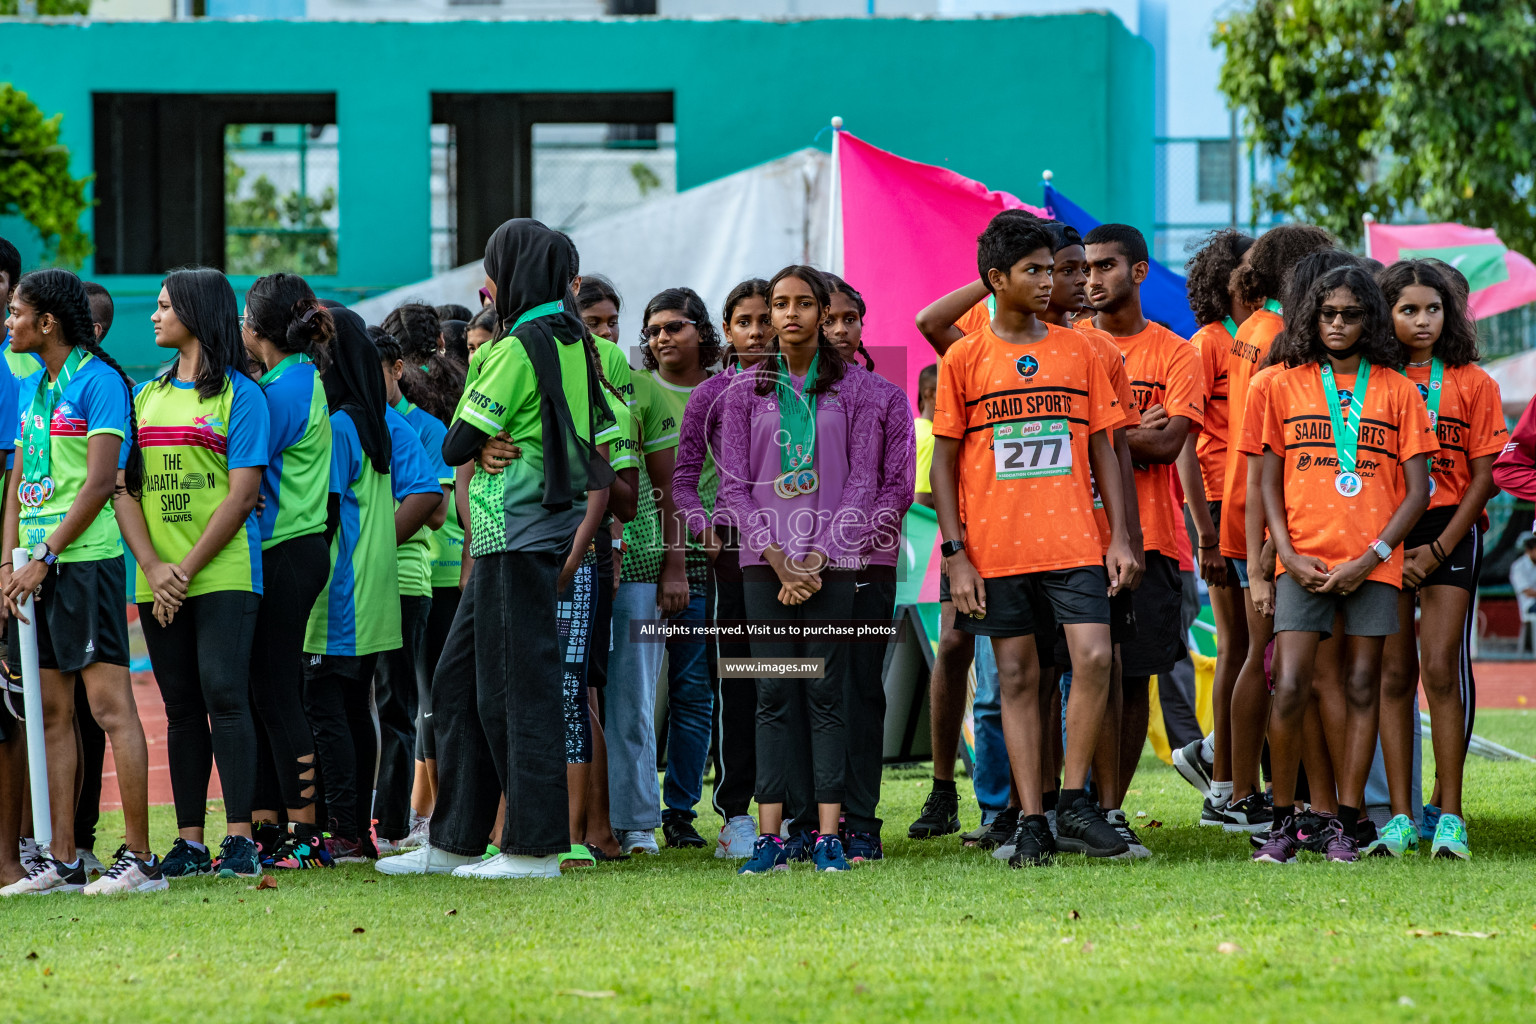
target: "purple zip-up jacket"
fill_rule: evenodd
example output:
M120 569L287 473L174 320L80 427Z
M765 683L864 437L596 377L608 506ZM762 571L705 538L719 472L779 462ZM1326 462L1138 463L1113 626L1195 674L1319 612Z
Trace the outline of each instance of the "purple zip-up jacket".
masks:
M724 502L717 497L713 518L708 514L698 494L698 486L705 458L712 455L719 468L720 432L725 405L722 399L731 381L738 373L737 367L731 366L724 371L713 375L697 386L689 397L682 422L672 482L674 502L684 516L689 534L699 538L708 525L729 525Z
M874 515L881 461L881 439L876 431L854 427L871 375L861 367L848 366L842 380L828 392L817 396L817 435L813 467L821 480L815 492L785 500L774 493L774 481L781 473L781 446L774 439L779 430L779 410L776 395L759 396L748 384L756 370L738 376L738 385L727 389L716 463L720 478L719 500L741 532L741 566L766 564L762 556L767 548L777 543L790 558L800 559L813 550L822 552L836 568L859 569ZM797 391L803 388L803 380L793 378Z
M877 374L871 373L863 393L858 419L859 429L875 431L883 441L874 509L874 528L867 532L868 545L865 552L869 565L896 566L900 552L902 519L913 502L916 467L915 426L908 397L901 388Z

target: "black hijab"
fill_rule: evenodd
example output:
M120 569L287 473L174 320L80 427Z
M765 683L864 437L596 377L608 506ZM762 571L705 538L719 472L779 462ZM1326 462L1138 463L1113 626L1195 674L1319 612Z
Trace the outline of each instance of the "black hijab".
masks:
M539 387L544 459L543 507L550 512L569 510L577 493L610 485L614 472L576 428L564 389L557 345L583 345L587 329L577 314L569 285L574 276L573 248L567 239L534 219L521 218L505 221L488 240L484 261L485 273L496 285L495 308L503 337L510 334L519 317L538 306L563 300L564 311L544 313L517 326L515 339L525 347ZM584 358L590 416L589 437L613 421L594 367Z
M392 445L385 417L386 395L378 350L368 335L364 322L355 312L333 305L331 311L335 326L335 337L330 346L330 364L321 377L330 411L346 410L355 425L363 449L376 471L382 474L390 471Z

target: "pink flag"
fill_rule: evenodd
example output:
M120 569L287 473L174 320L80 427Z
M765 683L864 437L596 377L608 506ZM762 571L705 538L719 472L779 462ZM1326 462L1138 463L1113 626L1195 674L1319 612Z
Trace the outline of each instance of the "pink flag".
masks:
M976 239L993 216L1004 209L1023 209L1045 218L1048 212L941 167L911 161L875 147L844 131L838 138L845 280L861 292L868 306L864 329L865 344L875 355L877 371L903 386L915 404L919 371L937 360L933 349L914 327L916 313L940 296L976 279ZM886 366L884 357L893 357L905 366Z
M1471 290L1469 305L1472 317L1481 319L1536 301L1536 266L1524 255L1507 249L1492 229L1480 229L1453 223L1410 225L1385 225L1372 222L1367 225L1367 253L1387 265L1401 258L1437 258L1458 268L1468 279Z

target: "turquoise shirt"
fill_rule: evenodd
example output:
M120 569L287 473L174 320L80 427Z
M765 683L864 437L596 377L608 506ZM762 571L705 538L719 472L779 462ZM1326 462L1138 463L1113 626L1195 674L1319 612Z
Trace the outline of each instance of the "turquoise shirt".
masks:
M331 425L323 387L313 362L301 354L290 355L258 380L266 397L270 419L269 458L260 486L265 505L258 517L263 551L292 538L323 532L326 522L331 452Z

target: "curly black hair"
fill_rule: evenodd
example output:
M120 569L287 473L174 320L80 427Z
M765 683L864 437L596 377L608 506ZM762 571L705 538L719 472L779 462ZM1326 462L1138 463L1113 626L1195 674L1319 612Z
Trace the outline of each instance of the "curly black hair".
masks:
M1294 267L1307 254L1337 246L1334 237L1323 228L1304 224L1286 224L1274 227L1259 237L1247 254L1247 265L1236 270L1232 279L1232 288L1247 305L1257 306L1267 299L1280 299L1285 293L1285 286Z
M1437 260L1403 260L1388 266L1379 277L1379 283L1390 309L1394 309L1403 290L1414 285L1432 288L1440 296L1444 319L1440 335L1434 343L1433 354L1449 366L1463 366L1480 360L1479 341L1475 324L1468 315L1464 293L1442 269L1444 264Z
M1217 323L1231 316L1231 276L1245 253L1256 243L1252 237L1233 228L1224 228L1210 234L1186 264L1186 279L1189 305L1199 326Z
M1368 271L1357 263L1331 269L1316 280L1304 299L1294 304L1297 308L1296 326L1291 338L1288 363L1292 365L1320 364L1328 357L1329 351L1321 339L1319 316L1328 296L1337 289L1348 289L1366 313L1358 345L1361 356L1373 365L1400 370L1404 363L1403 349L1395 336L1390 308L1380 287Z
M382 327L400 343L405 359L409 362L423 363L437 353L441 330L440 318L433 307L419 303L405 303L390 311L382 322Z
M1305 360L1304 356L1293 354L1291 339L1302 336L1308 295L1314 283L1325 274L1339 267L1354 266L1363 267L1363 260L1343 249L1331 248L1310 253L1298 261L1287 284L1287 293L1282 297L1284 329L1273 339L1268 356L1261 363L1265 366L1283 362L1293 366Z
M718 329L711 318L703 299L692 288L680 287L664 290L653 297L646 306L642 318L642 325L648 324L654 314L667 310L681 310L693 321L699 337L699 357L701 368L710 369L719 359L723 345ZM641 350L644 369L655 371L659 369L659 364L647 339L642 335Z

